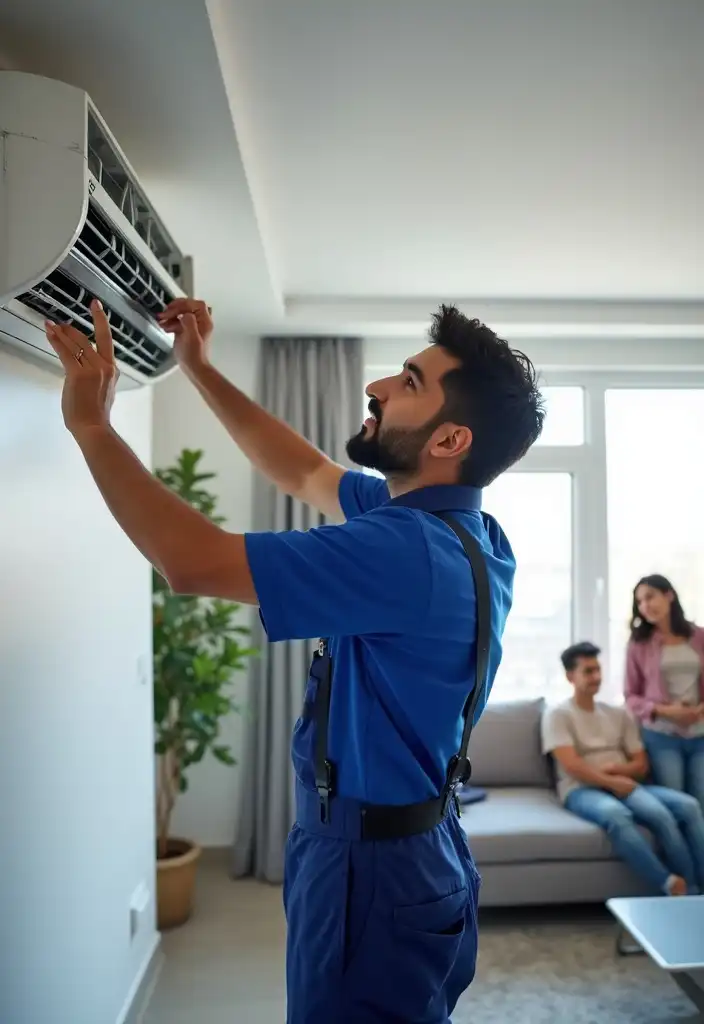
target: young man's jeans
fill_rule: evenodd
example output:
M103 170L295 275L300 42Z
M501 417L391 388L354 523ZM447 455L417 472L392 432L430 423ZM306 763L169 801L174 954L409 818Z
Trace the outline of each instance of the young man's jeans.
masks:
M647 751L654 782L658 785L689 794L697 799L704 814L704 737L687 738L662 733L644 727L642 731L642 739Z
M615 853L630 865L633 870L659 890L667 892L667 880L673 874L685 879L690 893L704 892L704 816L698 802L692 796L663 787L638 785L628 797L619 798L606 791L589 787L581 787L569 793L565 802L566 809L605 829ZM645 827L655 837L657 852L640 831L638 825Z

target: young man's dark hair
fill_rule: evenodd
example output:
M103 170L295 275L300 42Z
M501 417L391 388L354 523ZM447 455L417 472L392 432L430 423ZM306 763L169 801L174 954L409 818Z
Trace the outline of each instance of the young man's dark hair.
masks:
M594 644L588 641L584 641L572 645L563 651L561 655L561 661L566 672L571 672L576 668L578 663L581 658L589 658L598 657L602 650Z
M461 366L445 373L442 383L446 398L443 408L435 419L436 425L449 420L470 428L473 436L471 449L461 465L459 483L484 488L524 455L541 434L545 412L534 365L525 354L512 348L491 329L476 319L469 319L453 305L442 305L432 319L429 339L460 360Z

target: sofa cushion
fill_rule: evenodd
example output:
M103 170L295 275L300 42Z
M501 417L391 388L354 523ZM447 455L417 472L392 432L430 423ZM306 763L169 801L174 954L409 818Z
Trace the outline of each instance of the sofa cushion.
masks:
M553 783L548 760L542 753L540 730L544 701L539 699L488 704L471 736L469 751L472 768L472 784L481 787L506 786L541 786L552 789Z
M605 834L600 828L566 811L554 793L545 788L520 788L490 789L487 800L463 809L460 821L467 835L472 854L478 865L520 863L542 861L609 860L614 856Z

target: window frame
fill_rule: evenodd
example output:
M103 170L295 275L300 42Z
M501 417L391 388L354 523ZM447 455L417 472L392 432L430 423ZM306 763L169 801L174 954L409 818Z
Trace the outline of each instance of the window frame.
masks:
M610 664L609 621L608 506L606 446L606 391L611 390L704 390L704 369L683 368L636 370L625 369L552 371L543 370L540 383L546 386L581 386L584 390L585 437L583 446L572 448L547 446L532 449L511 472L534 470L572 472L574 489L572 530L573 544L572 560L573 642L588 638L601 648L604 677L611 680L622 666Z
M540 384L545 387L581 387L584 392L584 444L572 446L536 446L508 472L549 472L569 473L572 478L572 642L589 639L601 648L604 679L612 679L622 670L620 665L610 666L609 617L609 592L606 433L606 392L613 389L632 390L704 390L704 367L681 365L668 368L633 369L624 367L590 369L577 367L566 369L543 367L540 371ZM365 372L369 380L393 372L378 359L366 361Z

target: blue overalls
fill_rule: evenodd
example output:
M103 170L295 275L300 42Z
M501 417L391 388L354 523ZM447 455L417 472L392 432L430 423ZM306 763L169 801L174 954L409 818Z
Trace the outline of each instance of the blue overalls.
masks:
M500 656L500 637L508 610L515 563L506 539L491 518L479 515L480 493L468 488L427 488L391 501L378 494L379 516L367 491L383 483L349 473L340 488L343 507L355 517L342 527L323 527L303 535L247 535L247 549L263 620L271 639L300 635L314 621L337 628L315 650L302 712L294 730L292 757L296 774L296 821L287 842L284 893L288 932L287 956L288 1024L448 1024L455 1003L474 977L477 948L477 906L480 881L459 818L453 789L470 775L465 749L471 727L483 708ZM356 568L367 582L378 621L378 634L362 608L344 604L349 588L359 589ZM309 593L294 583L304 561L324 588L321 612L308 612ZM417 583L431 602L415 618L404 605L404 593ZM366 554L378 538L383 558L393 577L374 578L375 559ZM399 679L386 669L389 650L394 664L406 665ZM394 548L396 528L402 527L409 547ZM335 602L349 611L349 636ZM455 615L464 617L465 636L457 637ZM407 564L409 557L423 563L416 574ZM383 592L399 603L387 611ZM354 492L363 492L364 498L355 509ZM434 742L425 742L424 722Z

